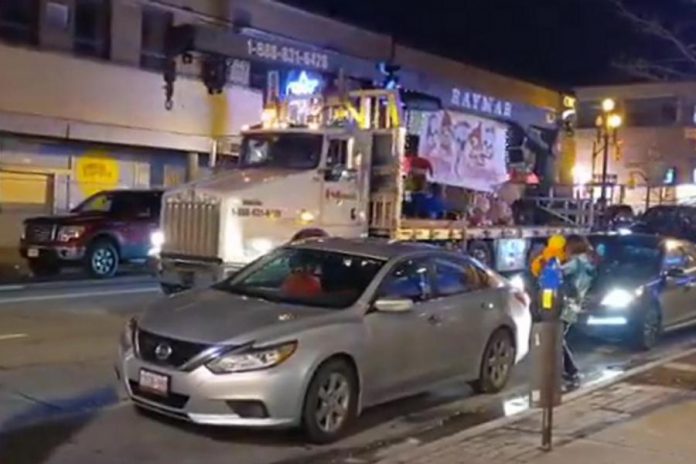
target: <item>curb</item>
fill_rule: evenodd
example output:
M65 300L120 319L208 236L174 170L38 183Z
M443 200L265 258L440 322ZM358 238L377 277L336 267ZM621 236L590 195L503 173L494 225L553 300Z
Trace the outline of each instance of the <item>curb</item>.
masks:
M58 288L62 288L72 286L97 286L104 287L125 285L141 283L157 283L157 280L152 276L148 274L118 277L106 280L100 279L69 279L41 282L20 282L4 284L0 285L0 292L6 292L28 290L34 290Z
M562 395L561 407L566 404L578 400L595 392L621 382L629 378L673 361L696 353L696 348L692 342L687 345L675 348L679 352L672 352L661 358L636 367L605 380L601 380L579 389ZM492 430L504 427L515 423L539 413L541 408L531 408L513 415L496 419L449 435L439 439L444 440L454 437L459 441L466 440L486 433ZM394 458L398 463L399 456L417 449L420 445L415 445L406 449L402 448L392 453L387 453L379 458L378 462L391 462Z

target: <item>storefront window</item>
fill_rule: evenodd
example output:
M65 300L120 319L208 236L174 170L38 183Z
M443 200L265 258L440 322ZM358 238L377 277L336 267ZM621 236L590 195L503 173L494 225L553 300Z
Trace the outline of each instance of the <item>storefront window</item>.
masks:
M38 43L38 22L39 4L38 0L0 0L0 39L15 43L34 44Z

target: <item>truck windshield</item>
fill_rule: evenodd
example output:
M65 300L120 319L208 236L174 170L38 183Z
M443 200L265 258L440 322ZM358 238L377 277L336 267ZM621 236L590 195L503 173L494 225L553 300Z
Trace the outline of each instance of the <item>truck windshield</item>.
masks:
M342 309L351 306L364 292L384 264L384 260L329 251L297 248L283 248L251 265L248 269L215 286L218 290L279 303L318 307L329 309Z
M74 208L72 210L73 213L107 213L111 210L114 198L114 194L105 192L101 192L91 196Z
M319 164L322 148L323 138L322 134L292 133L265 133L261 134L249 134L244 137L239 165L244 168L263 167L270 167L303 170L315 169Z

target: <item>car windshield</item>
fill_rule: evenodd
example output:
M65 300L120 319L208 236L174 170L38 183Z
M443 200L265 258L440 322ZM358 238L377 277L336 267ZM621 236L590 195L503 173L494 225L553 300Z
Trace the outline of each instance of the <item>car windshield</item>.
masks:
M295 248L283 248L249 266L246 270L215 286L214 288L236 294L259 298L274 302L337 309L347 308L356 302L384 264L383 260L335 252Z
M316 168L320 162L323 140L323 136L319 134L291 133L266 133L262 134L250 134L245 136L242 145L240 164L242 168L265 167L270 167L303 170L308 170Z
M649 278L659 273L662 255L661 249L658 242L653 240L645 240L628 236L621 237L590 237L590 241L595 249L599 257L599 274L633 278Z
M105 192L101 192L91 196L73 209L72 212L77 213L90 213L95 212L106 213L110 212L113 204L114 194Z

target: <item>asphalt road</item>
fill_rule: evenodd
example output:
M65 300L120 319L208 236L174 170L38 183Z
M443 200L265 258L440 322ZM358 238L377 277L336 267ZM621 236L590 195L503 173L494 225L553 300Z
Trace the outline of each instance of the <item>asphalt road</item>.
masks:
M298 434L290 432L266 432L200 427L138 414L124 401L115 381L112 369L118 334L129 317L143 310L147 304L160 296L156 284L140 277L105 282L70 282L0 287L0 463L25 464L52 463L123 463L130 462L167 463L303 464L337 462L368 462L386 448L408 440L428 440L526 408L526 386L530 369L528 360L518 367L509 388L499 396L473 396L466 386L455 384L445 385L429 394L397 402L368 411L360 420L354 434L336 445L320 447L306 445ZM583 341L576 343L578 359L583 369L585 385L619 373L628 368L655 359L682 346L696 344L696 329L668 336L660 348L648 354L636 354L614 345Z

